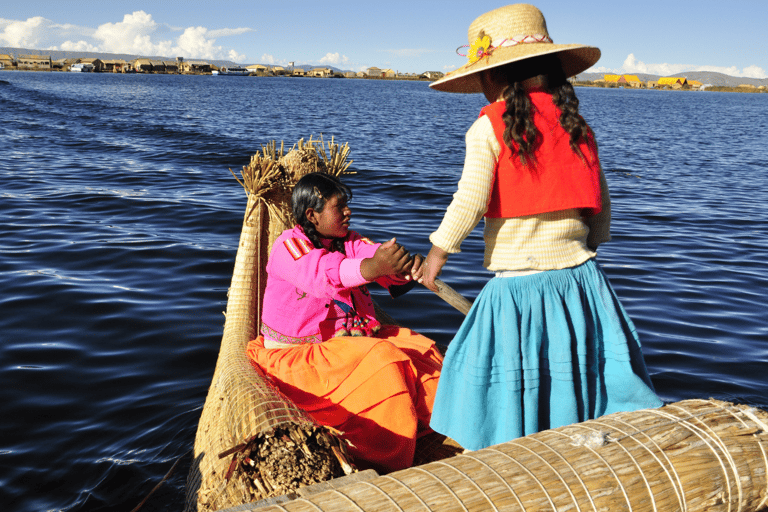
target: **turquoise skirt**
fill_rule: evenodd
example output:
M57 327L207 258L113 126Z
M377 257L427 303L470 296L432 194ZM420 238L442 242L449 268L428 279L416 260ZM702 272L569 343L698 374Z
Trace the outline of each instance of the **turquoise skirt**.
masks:
M448 348L440 377L430 425L433 429L454 439L467 449L476 450L539 431L579 422L615 412L657 407L663 405L655 393L646 368L636 330L599 265L592 259L577 267L517 277L493 278L484 287Z

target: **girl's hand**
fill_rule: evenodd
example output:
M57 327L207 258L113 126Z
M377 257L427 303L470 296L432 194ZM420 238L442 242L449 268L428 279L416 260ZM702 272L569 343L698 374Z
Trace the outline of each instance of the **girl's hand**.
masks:
M424 259L422 255L416 254L412 260L412 266L409 274L403 277L408 280L419 280L423 274L423 266Z
M429 252L425 262L421 266L420 272L414 277L427 288L437 293L438 289L435 280L441 273L442 268L447 261L449 253L438 247L433 245Z
M412 260L409 253L403 247L396 243L396 238L392 239L378 247L373 257L364 259L361 265L361 274L366 280L371 281L383 276L408 274L411 270Z

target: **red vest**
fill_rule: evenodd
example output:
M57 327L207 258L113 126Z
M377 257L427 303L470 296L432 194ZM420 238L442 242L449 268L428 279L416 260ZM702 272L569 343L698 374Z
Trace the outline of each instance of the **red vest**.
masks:
M493 218L506 218L524 216L575 208L584 209L587 216L599 213L601 209L600 168L596 145L592 134L578 144L584 158L571 150L568 134L559 123L560 110L553 104L551 95L540 91L530 91L529 95L532 103L533 121L540 133L534 152L534 161L524 166L519 155L504 144L503 134L506 127L502 117L507 107L503 100L488 105L482 109L480 116L486 115L491 122L497 139L502 148L496 165L489 206L485 216Z

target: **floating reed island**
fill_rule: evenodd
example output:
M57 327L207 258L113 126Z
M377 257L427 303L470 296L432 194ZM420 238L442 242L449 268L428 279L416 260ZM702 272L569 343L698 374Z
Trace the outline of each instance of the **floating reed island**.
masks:
M756 408L713 400L686 400L655 409L618 413L576 424L545 431L469 453L452 440L436 433L418 441L415 466L382 476L372 470L358 471L346 448L343 433L320 425L276 389L267 375L252 366L246 358L246 344L258 334L269 249L279 233L291 226L290 195L294 182L309 172L327 172L336 176L349 172L349 145L310 139L300 141L287 153L283 144L269 143L242 169L239 181L247 193L247 203L227 305L225 325L219 356L198 426L186 490L185 511L249 510L316 511L417 511L555 510L570 511L756 511L768 508L768 413ZM397 323L378 307L381 323Z

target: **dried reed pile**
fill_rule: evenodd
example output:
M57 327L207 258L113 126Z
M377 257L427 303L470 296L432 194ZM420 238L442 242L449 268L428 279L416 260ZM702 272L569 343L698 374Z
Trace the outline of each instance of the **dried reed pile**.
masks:
M259 508L264 511L344 511L349 510L402 511L406 510L463 511L507 510L512 511L610 511L623 510L656 512L679 511L754 511L766 508L768 500L768 456L768 413L754 408L711 400L687 400L660 408L613 414L594 420L542 432L499 445L342 487L290 502Z
M239 479L235 486L240 488L244 502L248 503L266 497L280 496L311 484L327 481L343 475L352 473L354 469L350 464L345 445L336 438L328 436L324 427L308 425L283 424L252 436L247 442L237 446L219 455L220 459L232 455L229 468L224 478L226 482L232 478Z
M306 144L302 139L287 154L273 142L263 147L242 170L240 183L245 189L248 199L227 305L226 318L219 356L199 424L194 449L194 459L187 480L185 511L217 510L266 497L284 494L300 486L343 475L352 470L342 444L329 430L316 424L308 414L297 407L270 385L266 376L256 371L248 362L245 353L246 344L257 335L266 278L265 266L271 246L278 235L291 226L290 195L293 185L303 174L318 171L339 175L348 170L348 146L310 139ZM270 444L270 456L260 459L259 475L246 478L253 468L243 460L258 460L259 444ZM248 444L248 457L244 457L245 449L229 451L230 456L218 457L241 444ZM304 439L297 453L295 439ZM305 470L297 470L302 463Z

